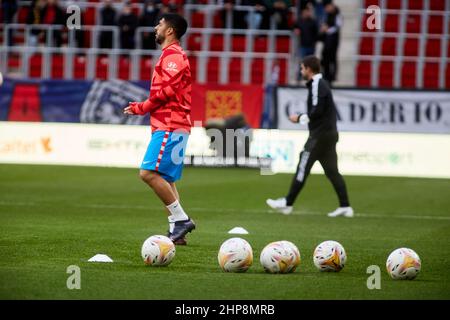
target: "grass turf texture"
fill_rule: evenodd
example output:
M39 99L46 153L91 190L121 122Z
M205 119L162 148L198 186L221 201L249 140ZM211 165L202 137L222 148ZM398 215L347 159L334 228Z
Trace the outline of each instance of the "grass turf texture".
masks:
M450 299L450 246L450 199L448 195L450 180L347 176L346 180L352 204L358 215L353 219L325 217L327 212L336 208L337 200L331 186L323 175L312 175L296 204L294 214L287 216L269 212L265 204L265 198L284 195L290 183L291 175L261 176L257 170L229 169L186 168L178 186L184 208L196 220L198 229L188 236L188 247L178 247L174 261L166 268L145 267L140 255L141 244L149 235L165 234L167 227L166 215L158 199L138 178L137 170L128 169L48 166L0 165L0 299L381 299ZM232 236L226 232L237 225L248 229L251 234L243 236L253 246L254 265L244 274L223 273L217 264L217 254L221 243ZM268 242L284 239L294 242L300 248L302 263L295 273L284 275L265 274L259 262L259 253ZM422 258L422 271L414 281L395 281L390 279L385 270L386 258L393 249L406 246L415 250ZM320 273L312 263L312 251L320 242L332 239L342 243L348 254L347 265L340 273ZM77 264L81 269L81 290L68 290L66 267ZM381 290L368 290L366 284L368 276L366 268L377 264L381 269ZM116 262L111 264L86 262L96 253L106 253Z

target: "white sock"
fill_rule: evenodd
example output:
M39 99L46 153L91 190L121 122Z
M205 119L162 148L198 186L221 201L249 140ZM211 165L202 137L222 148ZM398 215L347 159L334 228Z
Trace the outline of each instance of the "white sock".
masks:
M169 232L172 233L173 233L174 226L175 222L174 218L171 216L168 217L169 227Z
M177 221L188 220L189 218L187 214L186 214L178 200L177 200L171 204L167 206L166 206L170 213L175 223Z

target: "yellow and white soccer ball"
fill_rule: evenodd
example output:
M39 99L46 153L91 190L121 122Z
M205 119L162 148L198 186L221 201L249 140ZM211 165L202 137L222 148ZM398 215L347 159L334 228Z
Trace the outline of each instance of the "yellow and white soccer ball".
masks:
M321 243L317 246L314 252L313 257L314 265L321 271L326 271L337 272L343 269L345 265L347 257L344 247L339 243L335 241L329 240Z
M241 238L235 237L236 238L231 238L223 242L219 250L218 256L218 260L219 264L223 271L228 272L246 272L253 262L253 252L251 247L249 243L245 240Z
M393 251L389 256L386 263L387 272L393 279L404 280L406 279L411 280L417 276L421 269L421 262L420 258L416 252L411 249L407 248L400 248Z
M297 247L291 242L283 240L270 243L263 249L260 255L260 262L266 272L271 273L287 273L294 272L299 264L301 260L300 253Z
M142 246L141 253L143 259L145 264L153 266L165 266L169 265L172 261L175 255L175 246L171 240L167 237L162 235L154 235L145 240Z

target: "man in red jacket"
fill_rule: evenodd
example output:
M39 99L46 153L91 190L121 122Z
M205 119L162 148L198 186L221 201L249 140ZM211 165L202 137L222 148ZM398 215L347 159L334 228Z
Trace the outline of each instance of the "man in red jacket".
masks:
M180 45L180 40L187 30L187 22L183 17L177 14L168 13L162 16L158 24L155 28L156 36L156 42L162 46L162 53L156 65L153 73L149 98L143 102L131 102L124 110L124 114L137 115L143 115L150 113L152 137L140 168L140 176L144 182L148 184L162 201L169 212L169 231L168 235L175 244L186 244L184 237L189 232L195 229L195 224L185 212L181 206L175 182L181 178L185 151L191 127L190 113L191 109L191 74L189 60Z

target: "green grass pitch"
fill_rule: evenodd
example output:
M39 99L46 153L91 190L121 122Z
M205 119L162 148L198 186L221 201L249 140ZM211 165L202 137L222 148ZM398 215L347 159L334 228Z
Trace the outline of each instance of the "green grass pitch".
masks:
M141 244L149 235L165 234L167 227L166 214L154 193L139 180L137 170L128 169L52 166L0 165L0 299L294 299L450 299L450 180L346 176L351 201L357 215L354 219L326 217L326 213L337 207L337 200L330 184L323 175L312 175L296 204L294 214L287 216L269 212L265 204L265 198L285 195L292 175L261 176L258 170L230 169L186 168L178 186L184 208L197 221L197 230L188 236L188 247L178 247L174 261L166 268L145 267L140 255ZM245 274L223 273L217 263L218 249L223 241L231 237L227 231L236 226L245 227L251 233L243 237L251 243L254 253L254 264ZM265 274L259 262L259 253L268 242L285 239L294 242L301 252L302 263L295 273L284 275ZM390 279L385 270L385 262L390 252L399 247L411 247L421 256L423 270L414 281L395 281ZM347 252L347 264L340 273L321 273L313 266L312 253L316 245L325 240L336 240L343 244ZM365 272L370 264L381 267L381 290L369 290L366 285L369 275ZM81 270L81 290L67 290L68 265L78 265ZM115 263L88 263L88 259L98 253L106 253Z

